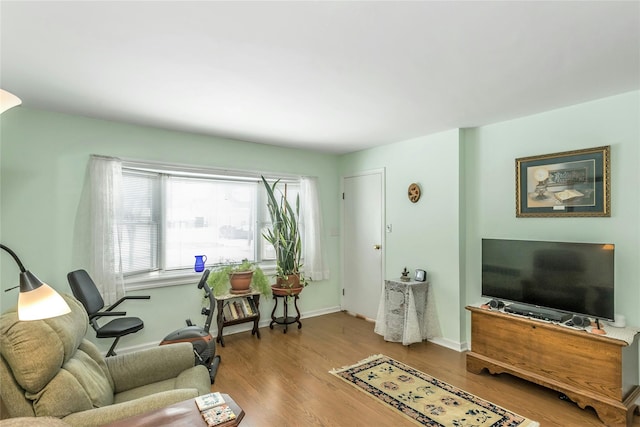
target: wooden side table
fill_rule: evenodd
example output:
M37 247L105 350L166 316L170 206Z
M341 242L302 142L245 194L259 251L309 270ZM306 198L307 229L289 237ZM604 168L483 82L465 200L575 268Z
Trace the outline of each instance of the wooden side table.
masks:
M299 298L299 294L291 295L280 295L273 293L273 297L275 301L274 307L271 316L272 320L269 325L270 329L273 329L273 325L276 324L284 325L284 333L286 333L289 324L298 323L298 329L301 329L302 325L300 318L301 317L297 302ZM294 298L294 305L296 312L296 316L294 317L288 316L288 298ZM284 313L282 317L276 317L275 314L278 304L278 299L283 299L283 309Z
M224 342L223 331L223 327L248 322L253 322L252 335L256 335L259 340L260 336L259 327L260 313L259 309L260 299L260 292L250 292L246 294L231 294L215 297L217 306L217 320L218 334L216 340L223 347L225 346ZM223 311L224 306L234 300L243 298L251 298L257 311L256 315L242 317L237 319L225 319Z
M160 426L173 427L206 427L207 425L202 416L193 398L160 409L136 416L120 420L102 427L148 427L152 426L156 427ZM216 427L234 427L239 425L245 414L244 412L228 394L222 394L225 401L233 411L237 418L222 424Z

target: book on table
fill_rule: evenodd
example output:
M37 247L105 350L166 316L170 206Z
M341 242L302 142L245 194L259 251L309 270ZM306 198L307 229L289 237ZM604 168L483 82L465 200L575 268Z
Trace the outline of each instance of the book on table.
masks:
M202 415L206 423L211 427L217 426L226 422L236 419L236 416L232 409L225 403L219 405L201 412Z
M225 304L223 308L223 311L224 319L228 321L234 320L234 318L229 305L227 304Z
M238 314L238 318L244 318L246 317L246 313L243 304L240 302L242 301L233 301L233 303L235 306L236 310Z
M256 306L253 297L247 297L247 300L252 311L253 315L257 315L259 311Z
M223 396L218 392L213 392L208 394L196 397L195 400L196 404L208 426L213 427L235 419L236 415L226 402L224 400Z
M245 318L247 314L246 315L246 310L244 306L241 301L242 300L237 300L233 302L236 307L236 311L237 311L240 318Z
M197 405L199 410L202 411L212 408L221 404L225 403L223 396L218 392L214 392L199 396L195 398L196 405Z
M249 316L253 316L255 314L252 309L249 303L248 298L245 298L241 299L243 310L247 317Z

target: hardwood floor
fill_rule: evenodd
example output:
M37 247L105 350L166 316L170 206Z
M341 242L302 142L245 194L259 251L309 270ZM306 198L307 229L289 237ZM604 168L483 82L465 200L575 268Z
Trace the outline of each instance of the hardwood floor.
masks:
M222 361L212 390L227 393L243 408L246 414L241 427L305 426L406 426L414 425L384 405L327 372L331 369L353 364L373 354L384 354L451 384L540 423L541 427L562 426L603 426L591 408L583 410L573 403L558 399L558 393L505 374L493 376L487 373L476 375L466 371L464 354L427 342L417 343L410 346L386 342L372 330L375 324L343 313L336 313L302 320L302 330L291 324L285 335L281 326L260 329L261 340L246 332L225 336L225 348L218 345L217 351ZM640 426L640 417L635 416L633 426Z

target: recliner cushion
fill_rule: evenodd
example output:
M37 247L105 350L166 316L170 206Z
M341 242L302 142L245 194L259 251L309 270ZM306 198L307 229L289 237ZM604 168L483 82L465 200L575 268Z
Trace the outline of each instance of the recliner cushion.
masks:
M95 345L83 339L87 330L88 318L82 305L71 296L62 295L72 310L69 314L49 319L24 322L18 320L16 311L5 313L0 320L0 349L17 382L25 391L25 397L33 401L34 410L37 416L53 416L62 417L70 413L113 404L113 383L104 362Z
M73 358L63 366L57 376L38 393L34 395L27 394L27 397L34 401L34 409L37 416L50 416L63 417L72 413L103 406L111 405L113 401L113 392L110 384L99 364L85 352L78 350Z
M76 378L69 372L65 370L61 370L39 393L25 393L27 398L33 401L33 405L36 416L53 416L61 418L72 413L90 409L93 407L88 394L82 389L80 384Z
M65 315L47 319L31 321L19 321L15 309L3 314L0 320L0 349L3 356L9 365L18 383L29 392L36 393L44 387L57 373L62 365L72 358L86 333L88 318L83 308L78 301L67 295L65 299L71 308L71 312Z

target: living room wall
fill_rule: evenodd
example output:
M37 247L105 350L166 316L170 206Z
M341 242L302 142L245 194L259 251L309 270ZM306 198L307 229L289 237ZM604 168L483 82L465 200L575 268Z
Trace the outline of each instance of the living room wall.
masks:
M22 106L5 112L1 117L0 138L0 240L15 251L27 267L41 279L59 291L71 293L65 276L68 272L85 266L72 264L72 245L75 219L89 155L96 154L173 163L314 176L318 177L331 279L309 284L300 300L300 309L308 315L338 310L340 303L338 240L337 156L328 154L169 131L30 109ZM136 334L122 339L120 347L125 348L157 342L174 329L184 326L184 319L189 318L201 325L204 320L200 313L202 292L195 287L200 275L194 275L192 281L183 285L133 292L152 296L150 301L128 301L124 310L145 320L145 329ZM0 258L2 289L18 284L18 270L11 257L4 253ZM16 304L18 291L0 294L2 312ZM264 320L268 318L273 302L263 299L262 312ZM87 335L106 350L109 344L94 339L95 335L91 330Z
M385 234L384 255L386 279L399 278L404 266L412 272L417 268L426 270L428 280L432 286L442 333L442 344L459 349L461 325L463 318L459 315L461 303L460 258L459 254L461 237L459 227L462 222L459 203L460 185L460 138L458 129L426 136L344 155L340 159L340 175L344 176L373 169L385 168L386 224L392 224L392 231ZM407 196L408 185L415 182L420 185L422 192L420 200L415 204L410 202Z
M386 222L394 225L393 232L386 235L385 267L387 278L397 277L402 267L426 269L434 291L444 344L456 348L465 348L469 339L469 318L464 305L482 301L480 290L481 283L480 246L482 237L587 242L611 242L616 244L616 312L624 314L629 325L640 325L640 283L640 194L638 190L640 153L640 92L629 93L496 124L427 136L345 155L340 158L340 172L342 176L372 169L386 168ZM595 147L611 144L611 218L515 218L515 158ZM419 182L425 195L414 206L406 200L406 189L411 182Z
M485 237L612 242L616 244L616 311L625 315L629 325L640 325L640 193L636 185L640 182L640 91L625 94L473 129L453 130L339 156L126 125L17 107L3 114L0 123L0 240L17 251L29 269L56 288L68 292L66 273L75 268L70 257L74 219L89 153L200 165L318 175L332 279L306 288L300 306L304 313L320 313L340 308L339 200L340 176L383 167L386 171L386 222L393 224L393 231L385 235L385 269L387 278L397 277L403 268L425 268L434 290L443 343L454 348L464 348L469 338L469 321L464 305L480 301L480 238ZM611 144L611 178L612 214L610 218L515 218L515 158ZM122 341L123 347L160 340L169 331L181 326L187 316L199 322L200 295L194 283L152 290L152 302L136 302L130 310L148 321L140 336ZM4 289L17 284L17 269L9 256L1 256L0 275ZM418 204L410 204L405 193L410 182L419 182L424 193ZM0 294L2 311L16 303L16 293Z
M640 326L640 194L638 187L640 181L640 92L636 91L620 95L479 128L465 130L464 143L466 155L465 169L466 207L473 214L466 217L466 284L466 303L480 302L480 246L482 237L584 242L606 242L615 244L615 312L625 315L629 325ZM602 146L611 145L611 218L515 218L515 158Z

